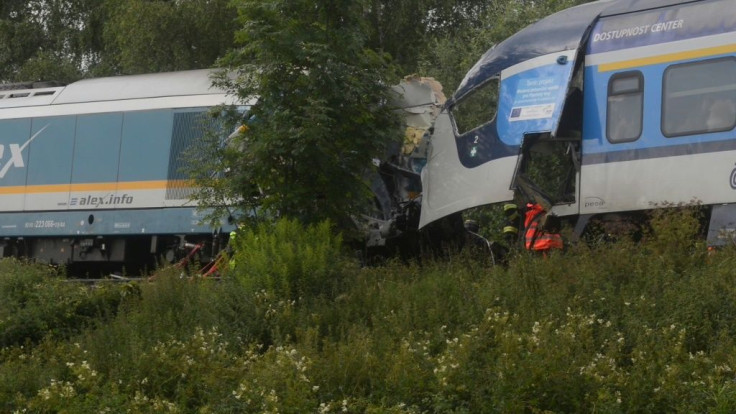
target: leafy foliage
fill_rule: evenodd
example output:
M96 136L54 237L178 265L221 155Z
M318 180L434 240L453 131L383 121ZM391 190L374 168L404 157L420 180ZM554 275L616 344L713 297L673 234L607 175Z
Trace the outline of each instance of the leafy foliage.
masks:
M281 219L274 224L262 223L253 229L244 229L238 232L234 245L232 277L236 278L248 292L266 294L278 299L291 301L308 300L321 296L336 298L343 275L345 261L342 256L342 238L333 234L329 221L305 227L295 220Z
M2 410L98 412L375 412L408 413L431 412L730 412L735 408L736 294L733 278L736 250L731 248L705 254L693 234L692 210L670 212L668 218L655 222L643 243L625 241L590 247L584 245L545 257L523 254L514 257L507 267L488 268L463 256L420 266L395 264L364 269L340 264L344 257L333 257L334 270L322 259L314 274L332 274L340 283L320 279L295 302L290 293L264 281L242 283L246 267L219 282L181 278L174 273L140 285L140 297L111 318L99 314L70 335L52 336L34 344L4 346L0 352L0 406ZM250 262L265 277L293 260L298 249L304 254L334 237L320 226L306 229L284 220L280 229L260 229L239 247L256 249ZM1 272L16 275L6 280L2 292L12 292L10 280L38 280L44 269L6 260ZM78 292L52 283L56 303L68 303ZM667 244L683 255L673 264L663 249ZM31 314L46 308L46 302L26 301ZM671 237L687 237L690 242L673 245Z
M390 107L386 79L387 63L383 57L366 48L366 28L363 19L364 4L359 1L326 2L273 0L267 1L243 0L237 2L241 28L237 33L238 49L221 62L238 75L234 80L224 73L219 82L245 101L257 97L257 102L250 109L247 130L238 137L231 149L239 154L229 167L231 181L245 196L257 189L262 208L273 215L298 218L306 222L316 222L328 217L342 226L365 205L369 193L362 177L374 157L380 156L389 142L398 138L398 122Z
M149 1L137 0L106 0L110 18L105 24L103 39L105 43L105 64L117 72L128 74L173 71L191 69L209 68L233 46L233 34L235 30L235 11L228 0Z
M0 263L0 325L0 346L10 346L37 343L46 338L65 338L73 335L99 320L114 316L124 299L136 297L136 288L110 289L94 289L67 283L62 276L53 275L48 267L41 265L24 265L13 259L2 259Z
M65 0L45 1L35 0L33 1L4 1L0 8L0 81L31 81L46 80L69 81L78 79L81 75L83 65L90 63L95 51L100 51L95 41L101 33L97 31L99 27L93 24L100 10L98 1L80 0Z
M15 81L55 80L69 82L83 77L166 71L208 67L233 46L234 34L237 29L235 8L240 1L218 0L151 1L133 0L4 0L0 6L0 80ZM488 26L489 13L497 4L478 0L365 0L361 6L361 17L367 24L364 30L366 47L390 55L392 61L398 65L400 74L414 73L421 68L419 64L428 53L433 53L437 40L459 36L471 29ZM524 4L529 8L547 7L545 2L541 6L534 3ZM460 56L467 47L455 50ZM459 68L463 72L469 67L470 63Z
M147 1L107 0L50 0L6 1L0 5L0 81L28 82L33 81L50 81L71 82L84 77L208 68L233 45L234 11L226 0Z
M387 52L403 74L414 73L420 71L419 63L425 54L431 51L434 46L434 41L439 38L453 37L467 29L481 26L487 12L494 3L482 0L370 0L366 18L370 21L370 33L369 44L373 49ZM455 54L464 54L464 49L457 49ZM471 66L461 68L463 72Z

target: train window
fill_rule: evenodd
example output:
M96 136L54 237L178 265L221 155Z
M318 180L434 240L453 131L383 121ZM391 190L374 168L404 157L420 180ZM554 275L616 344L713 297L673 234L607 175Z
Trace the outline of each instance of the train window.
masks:
M671 137L725 131L736 128L736 58L720 58L705 61L673 65L666 69L663 79L663 95L661 129L664 136Z
M451 113L454 120L457 133L461 135L493 120L496 114L498 103L499 90L500 82L498 78L493 78L475 90L469 95L464 97L451 108Z
M634 71L615 74L610 78L608 86L606 132L607 139L612 143L630 142L639 138L642 132L643 112L643 87L644 81L641 72Z

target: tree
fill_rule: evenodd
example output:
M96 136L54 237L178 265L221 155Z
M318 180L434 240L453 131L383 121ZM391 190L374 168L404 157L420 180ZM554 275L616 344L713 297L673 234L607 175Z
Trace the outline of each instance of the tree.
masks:
M98 26L90 24L100 10L101 4L100 0L42 0L20 1L3 1L0 7L0 81L24 81L55 80L67 82L78 79L82 76L86 66L92 63L94 53L102 47L95 39L99 39Z
M230 0L184 0L180 1L146 0L106 0L109 19L105 26L104 34L105 50L105 71L126 74L146 73L208 68L213 66L216 60L226 54L233 46L235 27L235 10L230 4Z
M86 77L209 68L233 46L235 26L235 11L228 0L146 0L3 0L0 4L0 82L51 80L70 82Z
M452 37L468 28L480 26L486 10L494 3L486 0L371 0L367 18L370 22L370 32L369 45L375 49L388 53L399 68L400 73L404 75L413 73L419 70L420 57L426 54L429 48L433 46L436 39L444 37Z
M237 190L243 200L250 200L254 193L262 210L277 215L313 222L328 218L344 225L371 198L362 174L370 167L373 159L382 155L388 143L399 137L398 120L391 107L387 77L388 65L384 57L366 48L365 3L359 0L237 0L240 27L236 36L239 48L221 62L228 69L218 81L245 101L258 97L248 114L247 130L230 143L227 157L228 186Z

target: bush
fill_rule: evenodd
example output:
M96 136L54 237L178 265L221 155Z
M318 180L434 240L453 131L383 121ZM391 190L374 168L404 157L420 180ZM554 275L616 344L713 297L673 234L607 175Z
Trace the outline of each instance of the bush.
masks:
M324 296L333 297L339 294L347 262L342 253L342 237L333 234L330 223L326 221L316 225L303 226L297 220L281 219L274 224L262 223L255 228L242 231L237 236L233 258L236 265L231 275L235 278L250 292L254 293L263 291L280 299L296 301Z
M694 203L687 206L679 206L665 205L661 208L651 211L649 220L650 230L647 236L646 248L650 249L654 256L659 259L661 265L679 273L691 264L699 265L703 263L707 252L704 241L706 224L704 208Z
M0 346L8 346L29 343L37 343L46 337L67 338L79 332L89 325L112 317L125 297L137 296L136 287L118 285L113 287L109 285L93 287L67 282L63 276L57 275L55 270L46 266L26 264L14 259L2 259L0 263Z

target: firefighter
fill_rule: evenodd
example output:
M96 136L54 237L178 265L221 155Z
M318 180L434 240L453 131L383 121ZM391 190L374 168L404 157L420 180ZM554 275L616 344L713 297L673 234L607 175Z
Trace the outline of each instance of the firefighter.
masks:
M546 252L555 249L563 249L563 242L560 234L544 230L540 224L547 218L547 214L542 206L536 203L527 203L524 222L525 248L528 250Z
M229 258L228 265L229 270L232 271L236 266L236 261L234 257L234 247L235 241L237 237L237 229L230 232L229 237L228 244L225 252Z
M503 236L506 242L510 246L515 245L518 239L518 236L520 224L520 217L517 205L514 203L508 203L503 206L504 214L506 220L505 225L503 228Z

